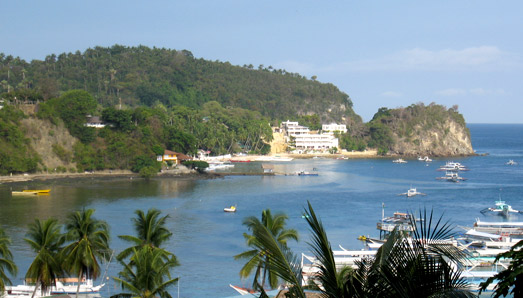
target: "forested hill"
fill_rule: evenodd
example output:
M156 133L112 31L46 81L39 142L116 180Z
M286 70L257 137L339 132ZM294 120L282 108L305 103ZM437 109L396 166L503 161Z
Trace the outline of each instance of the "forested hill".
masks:
M331 84L325 84L284 70L261 66L255 68L251 65L234 66L227 62L209 61L194 57L191 52L184 50L180 51L167 49L149 48L145 46L129 47L115 45L109 48L97 47L81 52L48 55L44 61L34 60L30 62L0 54L0 93L20 89L19 99L29 99L36 94L46 99L57 97L63 92L75 89L82 89L88 92L103 106L112 106L120 103L130 106L146 105L151 106L158 102L168 107L180 105L198 109L206 102L217 101L224 107L238 107L259 112L266 117L276 120L296 119L296 116L317 114L322 122L361 123L361 118L353 112L350 97Z

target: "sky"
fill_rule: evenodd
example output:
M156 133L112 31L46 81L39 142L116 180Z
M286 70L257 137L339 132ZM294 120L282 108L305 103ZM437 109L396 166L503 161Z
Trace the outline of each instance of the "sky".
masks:
M360 1L228 0L156 1L118 0L60 1L56 0L38 1L17 0L13 1L2 1L0 23L0 52L30 60L36 59L43 60L48 54L81 51L97 46L110 46L117 44L128 46L144 45L154 47L191 51L195 57L215 61L229 62L234 65L262 65L297 73L310 78L315 75L318 81L333 84L350 96L355 112L368 122L380 107L395 108L421 102L427 104L434 102L450 107L457 104L467 123L523 123L523 17L523 1L448 0L434 1Z

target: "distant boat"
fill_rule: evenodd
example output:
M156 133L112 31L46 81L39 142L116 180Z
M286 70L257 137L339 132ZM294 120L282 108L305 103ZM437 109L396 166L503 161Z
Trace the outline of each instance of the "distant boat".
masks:
M506 165L517 165L518 163L513 160L508 160L510 161L506 162Z
M22 196L41 195L46 195L50 194L51 189L45 189L43 190L28 190L16 191L12 191L12 195L18 195L16 196L22 195Z
M402 196L406 195L408 197L412 197L418 195L427 195L423 193L417 191L416 188L412 188L412 187L405 193L398 194Z
M454 162L450 161L452 162L448 162L443 166L442 166L437 170L440 171L468 171L469 169L465 166L458 162Z
M459 176L457 172L453 171L447 171L444 177L438 177L435 179L441 180L445 180L451 182L458 182L467 180L467 179L460 176Z
M491 207L483 209L480 213L492 212L495 214L497 214L505 217L509 217L510 213L521 213L521 211L516 210L511 207L511 205L506 204L506 202L501 200L496 201L495 203L495 207Z
M428 156L423 157L419 156L418 159L419 161L432 162L432 158L431 160Z
M312 173L307 171L299 171L295 173L300 176L317 176L320 174L316 173Z
M394 163L406 163L408 162L400 158L395 160L391 161Z
M21 190L24 192L35 192L39 194L48 193L50 193L51 189L45 189L41 190Z
M224 208L224 212L236 212L236 206L234 205L229 207Z

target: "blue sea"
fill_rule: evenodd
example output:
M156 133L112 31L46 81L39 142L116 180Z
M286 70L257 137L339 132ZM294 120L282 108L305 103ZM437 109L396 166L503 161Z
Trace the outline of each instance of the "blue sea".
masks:
M111 227L112 247L117 253L127 246L116 235L134 234L131 219L137 209L157 208L170 217L167 224L173 235L166 247L177 256L181 265L174 270L174 276L180 276L179 286L171 289L173 297L228 297L237 294L228 284L250 286L252 279L241 280L238 274L243 262L233 260L233 256L248 249L242 234L247 231L241 222L248 216L260 217L263 209L285 213L289 216L288 227L298 229L301 240L297 243L289 243L297 255L309 252L310 233L302 215L309 201L325 226L333 248L361 249L364 245L356 239L360 235L379 236L375 223L381 219L383 203L386 217L397 211L419 212L426 209L451 222L459 232L462 226L471 226L477 217L485 221L502 220L496 216L480 214L481 209L493 206L495 201L501 197L515 209L523 210L523 125L501 124L469 124L473 147L479 155L472 157L435 159L431 164L410 159L406 164L394 164L391 159L353 159L346 160L314 159L275 163L275 172L290 173L300 170L311 171L314 167L320 176L229 176L224 178L195 180L180 178L164 178L147 181L140 179L87 179L53 180L0 185L0 224L13 239L12 250L19 268L19 275L12 280L17 284L25 273L34 255L23 240L29 223L38 218L54 217L63 220L68 212L82 208L94 208L96 217L107 221ZM452 159L465 165L471 170L460 174L469 180L460 183L451 183L435 179L445 174L435 170ZM52 188L52 194L47 197L12 198L9 191L25 188L45 188ZM110 278L101 295L107 297L119 292L119 288ZM407 191L411 186L428 195L409 198L397 195ZM116 276L121 268L113 259L108 268L108 276ZM259 170L261 163L239 164L247 170ZM237 213L224 213L222 208L237 204ZM511 159L521 164L513 166L504 164ZM509 220L522 221L517 215Z

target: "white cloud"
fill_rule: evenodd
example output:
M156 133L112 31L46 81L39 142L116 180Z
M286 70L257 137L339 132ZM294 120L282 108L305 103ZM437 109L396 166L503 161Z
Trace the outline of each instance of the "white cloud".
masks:
M441 90L435 92L436 95L447 96L453 96L474 95L478 96L495 95L505 95L506 93L504 89L493 89L475 88L471 89L455 88L451 88L447 89Z
M391 91L386 91L382 93L379 95L386 97L391 97L395 98L402 97L403 94L399 92Z
M305 63L294 61L285 61L277 64L277 68L282 68L288 71L304 74L339 73L353 72L398 71L491 71L508 70L516 68L520 68L523 64L519 55L504 51L495 46L490 46L484 45L476 47L470 47L462 49L451 49L431 50L420 48L408 49L390 54L382 57L377 57L363 60L349 61L323 66L318 66L311 63Z
M463 95L467 94L467 90L456 88L450 88L448 89L440 90L434 93L438 94L436 95L449 96L454 96Z
M421 48L417 48L401 51L384 57L362 61L357 61L346 64L346 67L364 71L462 71L485 70L498 70L519 65L519 58L517 55L505 52L494 46L481 46L477 47L471 47L459 50L447 49L433 51Z

